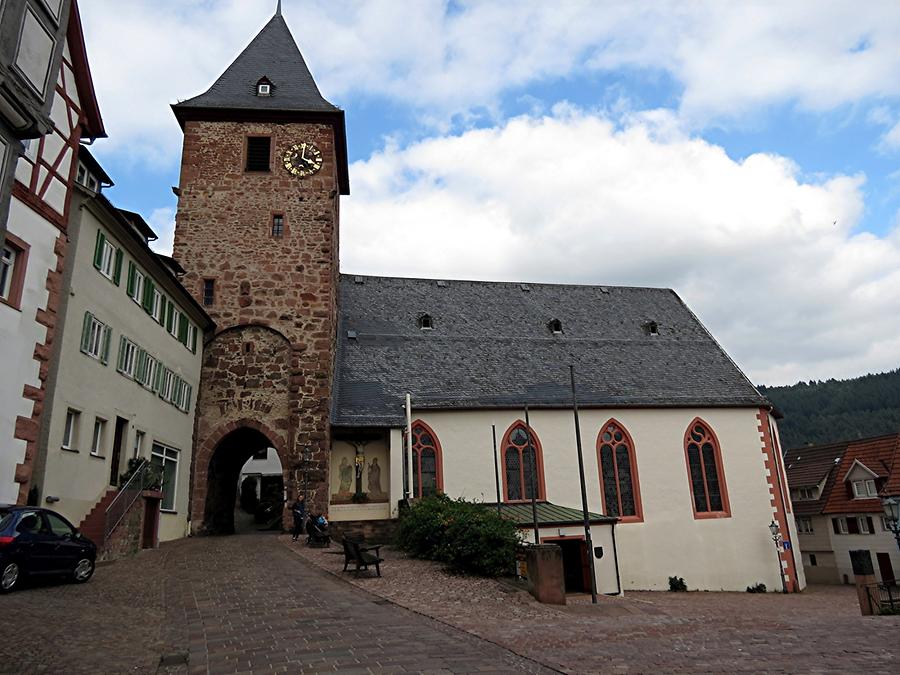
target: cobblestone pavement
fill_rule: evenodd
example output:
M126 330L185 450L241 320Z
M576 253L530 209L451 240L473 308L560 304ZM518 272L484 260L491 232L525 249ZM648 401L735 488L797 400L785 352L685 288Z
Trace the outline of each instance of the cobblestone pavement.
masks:
M568 606L559 608L537 604L529 595L496 582L450 575L435 563L410 559L390 549L381 549L387 561L382 567L383 578L343 576L355 585L535 659L560 671L581 673L734 672L900 673L900 617L860 617L854 587L813 586L801 594L784 594L630 592L623 598L602 597L596 607L584 596L570 597ZM342 557L288 543L295 553L340 576Z
M83 586L48 584L0 597L0 673L228 673L327 672L360 673L418 672L550 672L539 665L481 639L392 604L334 578L296 557L272 535L248 535L232 537L182 540L122 562L99 568L93 580Z

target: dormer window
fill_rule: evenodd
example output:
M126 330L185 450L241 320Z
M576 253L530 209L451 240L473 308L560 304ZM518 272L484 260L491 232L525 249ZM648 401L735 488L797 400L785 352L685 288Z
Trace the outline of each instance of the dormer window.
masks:
M548 327L552 334L562 334L563 330L562 329L562 322L558 319L553 319L548 323Z
M256 95L260 97L268 97L272 95L272 85L271 81L264 77L257 82L256 89Z
M433 319L429 314L424 314L419 318L417 323L419 328L422 330L432 330L434 326L433 323Z
M659 334L658 326L657 322L653 321L649 321L643 325L644 330L647 336L658 336Z

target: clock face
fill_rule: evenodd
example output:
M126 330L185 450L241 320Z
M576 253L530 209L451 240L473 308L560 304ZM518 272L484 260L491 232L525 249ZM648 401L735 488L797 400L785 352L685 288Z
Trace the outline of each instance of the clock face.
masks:
M320 171L322 164L322 155L319 149L312 142L304 142L292 146L286 151L283 157L283 162L286 170L293 175L300 177L308 176Z

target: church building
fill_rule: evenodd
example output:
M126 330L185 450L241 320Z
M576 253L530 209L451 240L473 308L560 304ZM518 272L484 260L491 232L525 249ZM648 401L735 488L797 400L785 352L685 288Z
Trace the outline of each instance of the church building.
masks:
M191 530L199 534L232 532L236 488L245 461L271 447L279 454L288 502L306 490L313 511L326 513L334 525L383 531L395 525L402 503L436 492L500 505L533 541L522 507L538 501L540 540L562 543L568 577L575 583L593 552L585 547L569 366L577 379L587 496L594 536L599 591L668 588L668 577L682 577L690 589L739 590L762 581L771 590L799 591L806 583L791 546L796 538L772 408L674 291L667 289L395 278L341 274L339 267L340 197L350 193L344 112L323 98L279 10L208 91L172 106L185 135L173 257L185 271L183 283L217 325L204 347L196 414L190 507Z

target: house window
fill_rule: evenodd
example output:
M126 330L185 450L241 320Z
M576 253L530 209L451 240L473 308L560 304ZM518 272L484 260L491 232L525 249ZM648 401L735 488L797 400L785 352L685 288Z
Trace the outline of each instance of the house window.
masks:
M506 501L514 501L531 500L533 495L536 499L544 500L542 461L540 443L532 428L529 435L526 425L519 421L512 425L503 438L504 486Z
M846 519L842 517L832 518L833 530L835 534L848 534L848 527Z
M166 328L170 335L176 338L179 336L179 319L180 315L175 306L171 301L168 301L166 311Z
M796 523L798 532L802 534L812 534L814 531L811 517L800 516L796 518Z
M284 233L284 214L274 214L272 218L272 237L282 237Z
M642 521L642 515L633 442L625 429L614 420L610 420L601 430L597 443L598 460L600 468L601 492L606 515L620 517L625 520Z
M17 309L20 307L29 248L25 243L7 232L5 242L0 252L0 301Z
M102 456L102 452L104 448L106 426L107 422L103 418L96 417L94 426L90 453L95 456Z
M108 356L111 333L110 327L101 322L88 312L86 312L84 317L81 347L82 352L106 365L108 361Z
M162 311L164 299L160 291L154 287L151 293L151 305L150 314L155 321L162 323L163 313Z
M874 479L865 480L853 481L852 486L854 498L863 499L877 497L877 492Z
M698 418L691 424L685 437L685 448L695 516L703 517L729 514L729 508L722 469L718 442L710 428Z
M136 379L141 385L150 390L154 390L158 387L156 382L159 371L159 362L147 353L142 351L139 358L140 364L138 368L138 372Z
M168 402L172 402L175 391L175 374L167 368L163 367L162 369L161 384L159 391L159 396L164 400Z
M247 137L246 171L251 172L266 172L270 171L271 142L271 138L267 137Z
M123 336L120 339L120 343L117 367L117 371L130 378L134 378L138 359L139 347L134 343Z
M808 488L799 488L796 492L796 500L815 500L815 493L814 489Z
M114 246L106 237L102 231L98 231L95 248L94 261L94 266L98 271L117 285L120 283L121 269L122 268L123 256L122 250Z
M816 554L809 554L809 556L810 566L814 567L817 566L817 559Z
M162 474L162 481L161 490L163 495L161 509L165 511L174 511L175 507L176 490L177 484L178 450L164 446L158 443L154 443L151 452L151 463L161 468Z
M143 456L143 447L145 435L145 432L140 430L135 430L135 436L133 450L133 457L136 458Z
M143 304L145 281L146 277L134 264L133 262L129 262L129 268L127 284L127 293L137 304Z
M415 421L412 426L412 455L413 468L412 497L420 498L435 494L442 489L441 462L441 451L439 442L436 435L430 427L421 421Z
M61 448L69 450L73 450L77 449L80 424L80 412L72 409L67 409L63 438Z
M196 353L197 341L197 327L193 324L189 324L188 329L186 346L189 348L192 353Z
M873 534L873 526L871 519L867 517L863 516L857 516L858 526L858 530L860 534Z
M211 306L214 304L215 296L215 283L214 279L203 279L203 302L204 306Z

